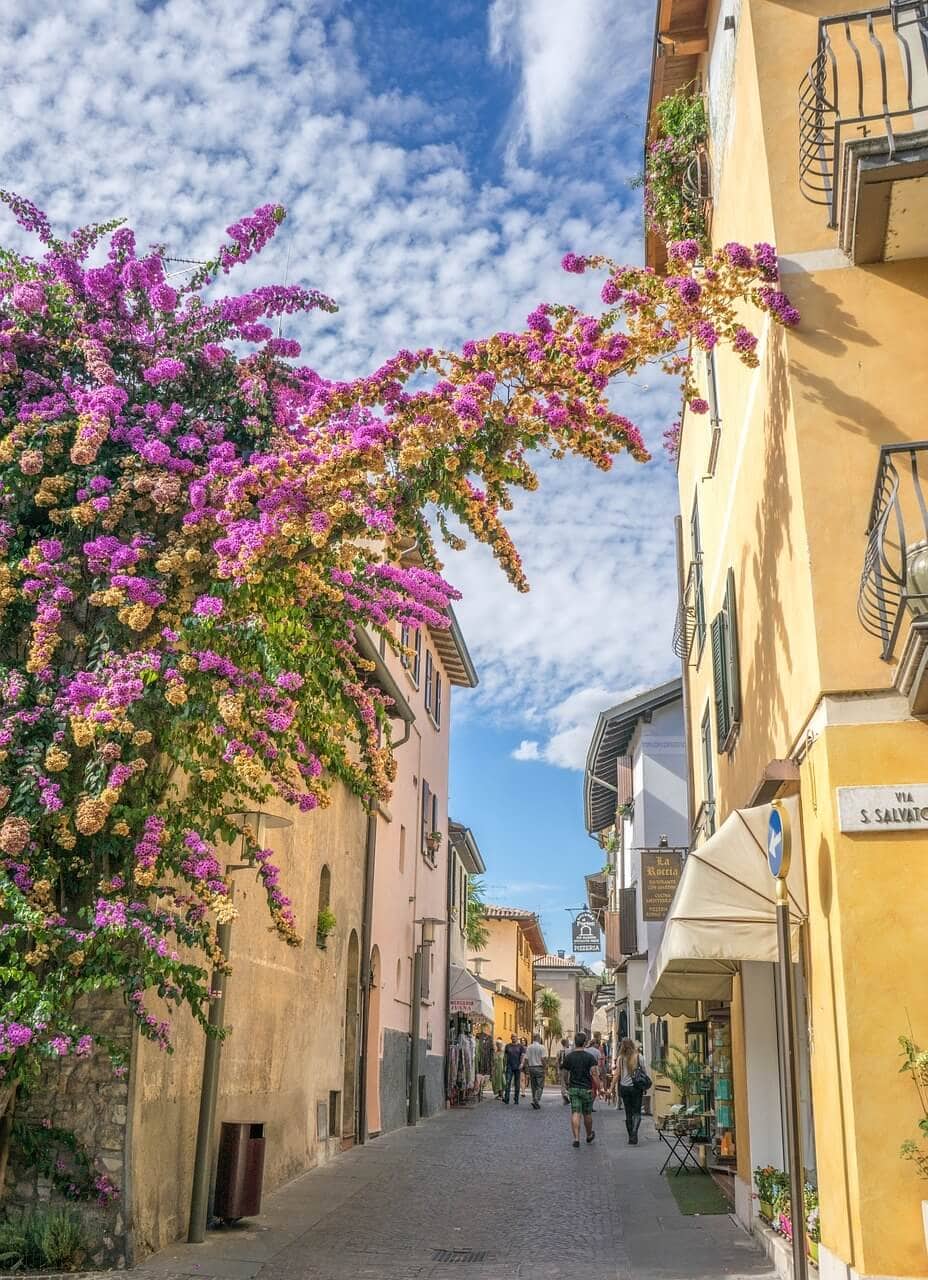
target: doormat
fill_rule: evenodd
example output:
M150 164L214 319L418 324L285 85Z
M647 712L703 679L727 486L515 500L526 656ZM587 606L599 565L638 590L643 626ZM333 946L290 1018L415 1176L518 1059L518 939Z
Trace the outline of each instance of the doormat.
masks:
M708 1174L701 1172L689 1171L678 1174L669 1170L664 1176L681 1213L686 1216L709 1215L728 1215L731 1211L730 1202Z

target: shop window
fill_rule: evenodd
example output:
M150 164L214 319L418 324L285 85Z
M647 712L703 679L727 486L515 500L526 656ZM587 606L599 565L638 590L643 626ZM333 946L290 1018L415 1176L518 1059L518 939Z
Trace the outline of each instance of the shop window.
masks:
M694 499L691 520L691 545L694 619L697 645L697 661L702 652L706 636L706 623L703 576L703 560L698 508L698 500Z
M730 751L735 739L741 716L740 680L734 576L733 570L728 570L724 607L712 621L712 652L717 742L719 753Z
M433 661L431 653L428 649L425 656L425 677L424 698L426 711L431 714L433 703Z
M715 801L714 758L710 709L707 705L701 724L700 734L702 755L704 791L702 808L703 812L703 826L707 835L713 834L715 830Z
M419 684L421 665L422 637L422 629L417 627L414 632L413 643L412 678L417 688Z

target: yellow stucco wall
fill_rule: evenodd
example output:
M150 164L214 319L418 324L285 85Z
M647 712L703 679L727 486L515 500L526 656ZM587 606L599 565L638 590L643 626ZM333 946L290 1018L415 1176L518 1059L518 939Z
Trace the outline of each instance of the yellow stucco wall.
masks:
M927 1269L920 1205L927 1192L912 1164L899 1158L900 1144L915 1134L919 1111L912 1081L899 1073L898 1037L911 1027L916 1039L928 1044L928 992L923 947L928 909L928 833L892 831L844 835L837 830L836 787L928 782L928 726L907 720L898 724L833 726L821 733L803 766L802 801L810 925L813 1086L822 1206L823 1244L866 1275L924 1276Z
M814 741L802 766L802 796L810 894L810 976L815 1122L824 1248L863 1275L924 1276L928 1271L919 1207L928 1190L897 1152L919 1117L914 1092L898 1069L897 1039L911 1015L915 1036L928 1043L928 984L919 945L928 915L928 838L911 834L843 835L836 830L835 787L928 781L928 725L904 718L904 707L888 698L895 672L856 617L857 592L866 546L866 529L881 444L926 439L928 259L852 268L840 255L825 211L803 199L798 182L797 86L815 55L818 18L856 8L823 0L743 0L738 21L735 60L728 139L723 153L712 153L718 188L713 211L712 242L774 242L784 262L783 286L802 313L801 326L787 333L747 314L744 321L760 335L760 368L751 372L722 350L716 360L722 435L715 475L706 476L711 432L706 416L685 416L678 469L686 572L691 556L689 517L697 500L703 537L706 628L722 605L728 567L735 574L743 716L732 752L718 755L713 711L713 762L718 824L734 808L750 803L771 759L804 756L811 727ZM713 693L709 640L687 666L696 809L705 792L699 726ZM746 1187L752 1166L743 1100L737 1098L740 1177ZM822 700L847 693L871 699L857 711L840 710ZM738 1008L733 1011L733 1039L739 1041ZM696 365L704 389L706 365Z
M497 993L493 994L494 1015L494 1035L506 1043L513 1032L517 1032L517 1002L504 994Z
M307 941L300 949L290 949L270 931L264 897L252 872L235 872L237 919L233 926L225 1020L231 1030L222 1050L217 1125L223 1121L266 1123L265 1192L333 1154L341 1142L337 1133L324 1143L316 1138L316 1103L329 1101L329 1091L345 1092L344 1052L354 1030L346 1015L349 947L352 934L360 941L366 816L359 802L336 784L331 808L296 818L293 828L267 831L265 842L277 853L283 882ZM163 1246L186 1233L203 1057L203 1032L182 1013L174 1022L175 1054L167 1056L147 1041L138 1041L131 1081L131 1211L138 1255ZM324 951L314 945L320 875L324 863L331 871L331 906L338 923Z

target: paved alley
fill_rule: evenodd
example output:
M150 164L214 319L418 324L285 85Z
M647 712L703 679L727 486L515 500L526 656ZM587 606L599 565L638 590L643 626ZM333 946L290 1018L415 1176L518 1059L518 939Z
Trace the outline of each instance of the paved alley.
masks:
M729 1216L684 1217L658 1171L662 1149L649 1121L645 1120L638 1148L628 1148L616 1110L597 1108L595 1143L573 1150L569 1140L568 1111L550 1088L538 1113L524 1101L518 1108L488 1101L475 1108L452 1110L411 1130L400 1130L349 1152L265 1199L265 1214L247 1225L211 1233L205 1246L178 1246L148 1261L136 1274L148 1280L177 1280L194 1276L249 1280L433 1280L454 1276L471 1280L553 1280L582 1272L609 1280L693 1280L770 1275L768 1264L750 1239Z

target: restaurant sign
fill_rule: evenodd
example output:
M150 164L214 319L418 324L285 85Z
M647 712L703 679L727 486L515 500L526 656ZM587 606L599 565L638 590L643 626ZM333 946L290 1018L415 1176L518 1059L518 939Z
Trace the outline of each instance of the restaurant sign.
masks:
M599 922L596 916L591 910L583 910L573 919L572 934L572 949L574 953L597 953L601 950Z
M858 832L896 830L928 830L928 783L897 786L851 787L837 787L840 830L844 832Z
M676 851L661 850L657 851L641 851L642 902L642 919L647 922L662 922L668 914L682 871L682 854Z

